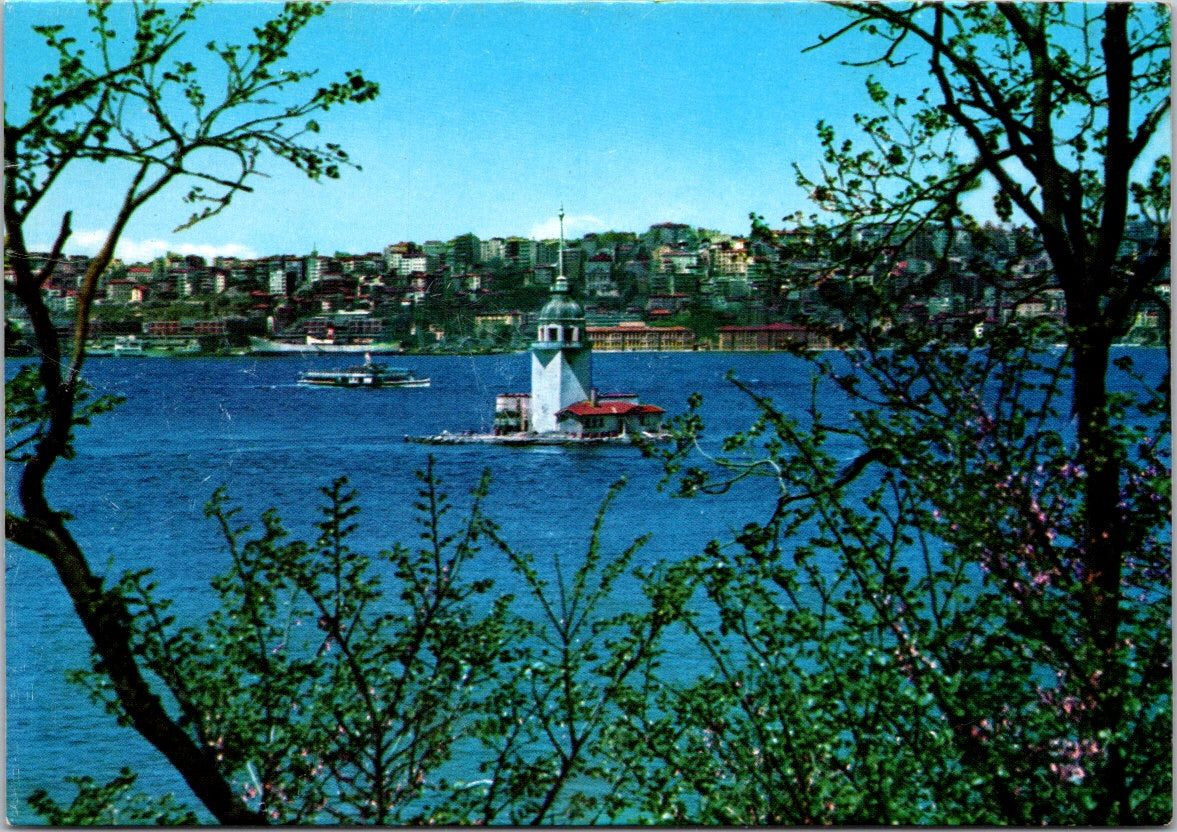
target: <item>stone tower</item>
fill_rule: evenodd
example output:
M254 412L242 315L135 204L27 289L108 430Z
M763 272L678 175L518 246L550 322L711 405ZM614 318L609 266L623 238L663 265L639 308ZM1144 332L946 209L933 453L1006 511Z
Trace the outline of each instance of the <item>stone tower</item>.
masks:
M537 327L537 339L532 343L531 402L531 429L537 433L550 433L558 430L556 414L568 406L590 399L592 386L591 359L591 344L587 336L584 310L569 294L568 282L563 270L563 208L560 215L560 249L558 257L558 274L553 285L550 298L540 312Z

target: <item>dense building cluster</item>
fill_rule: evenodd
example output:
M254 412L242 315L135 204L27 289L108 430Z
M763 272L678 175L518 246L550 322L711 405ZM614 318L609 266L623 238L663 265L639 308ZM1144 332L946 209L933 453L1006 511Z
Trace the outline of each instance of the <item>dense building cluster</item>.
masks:
M905 237L903 248L873 259L865 269L827 265L804 231L764 231L741 237L675 223L660 223L643 232L591 233L565 243L562 262L574 293L584 304L589 334L598 350L770 350L793 344L822 348L827 342L813 322L836 323L838 290L865 281L900 301L900 316L932 326L976 325L1016 317L1063 317L1063 292L1051 284L1047 259L1019 241L1022 229L988 228L984 253L967 240L946 241L933 229ZM121 337L158 345L196 344L203 348L248 344L248 337L368 339L422 349L462 350L518 348L527 342L539 298L548 291L555 277L560 241L463 235L448 241L400 242L366 254L290 254L251 259L167 255L147 264L115 261L101 278L92 334L96 343ZM60 261L43 290L49 307L67 330L89 258L71 254ZM1130 338L1145 344L1160 338L1168 289L1166 272L1155 303L1140 309ZM20 331L22 310L9 302L5 317ZM1156 230L1142 226L1133 230L1143 245ZM864 249L874 243L866 233L859 241Z

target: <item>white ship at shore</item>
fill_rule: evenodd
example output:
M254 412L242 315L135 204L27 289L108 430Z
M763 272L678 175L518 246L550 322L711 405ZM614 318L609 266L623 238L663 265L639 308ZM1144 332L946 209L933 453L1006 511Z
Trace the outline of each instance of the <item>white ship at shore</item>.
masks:
M250 336L250 352L254 354L290 354L299 353L321 354L390 355L402 353L398 344L350 340L346 341L333 338L317 338L310 335L296 339L267 339Z

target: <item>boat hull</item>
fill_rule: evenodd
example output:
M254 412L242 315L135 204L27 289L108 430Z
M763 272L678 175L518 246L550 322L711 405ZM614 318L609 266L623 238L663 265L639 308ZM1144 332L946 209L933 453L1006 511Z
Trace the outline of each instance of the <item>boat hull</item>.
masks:
M351 376L337 377L311 378L301 378L298 383L303 386L322 387L379 389L384 388L424 388L430 386L430 378L417 378L405 380L391 380L375 378L370 376L356 377Z
M408 368L391 368L379 363L373 363L369 357L364 364L349 367L326 370L306 370L300 376L299 381L300 385L329 387L366 389L428 387L431 379L418 377Z

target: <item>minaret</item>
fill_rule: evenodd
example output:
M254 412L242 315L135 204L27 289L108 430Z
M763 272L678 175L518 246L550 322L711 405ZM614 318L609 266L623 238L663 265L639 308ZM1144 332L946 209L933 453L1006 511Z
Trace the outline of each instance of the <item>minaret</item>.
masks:
M531 406L531 429L537 433L551 433L558 429L556 413L571 405L589 399L592 386L591 373L591 345L587 336L583 308L569 296L568 280L564 274L563 254L564 240L563 224L564 210L560 207L560 234L558 260L558 274L553 285L550 298L538 315L537 340L532 343Z

